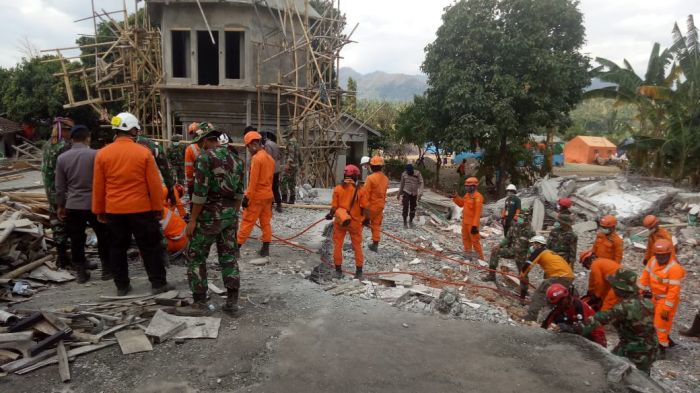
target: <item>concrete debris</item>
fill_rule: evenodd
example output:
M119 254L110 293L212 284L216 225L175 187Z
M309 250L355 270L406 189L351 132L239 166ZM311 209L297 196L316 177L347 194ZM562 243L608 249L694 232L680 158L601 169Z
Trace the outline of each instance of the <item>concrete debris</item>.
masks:
M597 229L598 225L595 221L583 221L585 222L580 222L573 225L572 228L576 234L580 235L581 234L585 232L588 232L593 231Z

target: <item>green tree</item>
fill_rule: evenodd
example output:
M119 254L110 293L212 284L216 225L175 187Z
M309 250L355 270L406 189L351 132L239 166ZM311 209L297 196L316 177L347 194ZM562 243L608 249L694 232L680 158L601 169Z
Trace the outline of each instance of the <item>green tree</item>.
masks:
M520 170L511 153L519 150L531 132L541 129L553 129L569 125L569 113L581 98L583 88L589 84L588 58L579 52L585 35L577 0L462 0L446 9L435 41L427 46L423 70L428 76L428 101L441 103L438 110L447 121L443 130L450 136L444 146L447 150L460 151L474 148L479 145L484 148L486 156L482 165L494 165L497 193L502 194L507 173L512 177Z
M355 116L357 109L357 83L352 77L348 77L346 95L344 96L343 111Z

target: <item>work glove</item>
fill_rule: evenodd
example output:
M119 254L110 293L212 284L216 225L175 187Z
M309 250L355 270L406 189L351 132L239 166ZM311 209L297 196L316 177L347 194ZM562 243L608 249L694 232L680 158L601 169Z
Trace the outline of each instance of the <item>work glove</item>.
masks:
M646 266L648 262L648 259L644 258L643 261L643 265Z
M244 209L249 207L249 200L247 196L244 196L242 201L241 205Z
M325 219L328 220L332 220L334 217L335 216L331 213L327 213L329 214L326 214Z
M176 195L175 195L173 187L171 187L167 189L167 198L171 205L174 206L176 205Z
M370 219L367 218L366 220L365 218L362 224L366 227L370 227L371 221L370 223Z
M478 234L479 234L479 228L476 226L472 226L471 229L471 234L475 235Z
M644 298L650 299L652 298L652 294L651 291L647 290L644 290L642 294Z
M669 321L669 316L670 318L669 311L667 310L662 310L660 314L660 318L665 321Z
M561 333L576 333L574 326L564 323L559 323L558 326Z

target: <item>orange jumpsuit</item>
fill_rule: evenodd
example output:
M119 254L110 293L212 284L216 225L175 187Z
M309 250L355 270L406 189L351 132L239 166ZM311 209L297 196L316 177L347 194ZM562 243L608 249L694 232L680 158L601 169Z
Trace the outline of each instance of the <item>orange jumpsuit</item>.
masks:
M272 239L272 230L271 225L273 196L272 185L275 168L275 161L265 150L259 150L251 159L249 179L248 186L245 192L245 196L249 202L248 207L243 212L241 225L237 237L237 241L239 245L243 245L248 238L254 227L255 223L259 220L262 231L262 242L269 243Z
M648 240L647 247L644 259L645 262L647 262L654 256L653 247L656 241L661 239L665 239L669 241L673 244L672 235L665 229L657 226L657 230L649 235ZM672 252L672 258L676 257L675 246Z
M192 143L187 146L185 153L185 172L186 180L188 188L192 187L194 183L194 166L195 162L201 151L201 149L196 143Z
M479 228L480 224L480 218L484 200L482 195L476 190L473 194L466 193L463 197L455 196L453 199L454 203L463 208L462 236L463 244L465 252L471 252L472 248L476 251L480 258L485 259L480 241L480 234L471 234L471 228L474 226Z
M614 260L621 264L623 255L623 239L616 233L612 233L607 235L600 232L598 232L592 250L595 255L599 258L605 258Z
M351 217L351 223L347 226L341 225L338 220L334 220L333 229L333 240L334 244L333 255L335 266L341 266L343 261L343 244L347 233L349 232L352 246L355 256L355 263L358 268L363 267L364 260L362 248L362 223L364 219L362 210L369 206L369 202L367 194L364 188L360 188L355 194L355 185L352 183L344 183L336 186L333 190L332 199L332 209L335 210L342 208L348 211ZM353 197L355 198L354 204Z
M605 258L597 258L591 263L588 286L588 291L603 301L602 308L598 311L605 311L613 307L618 301L618 299L611 287L607 279L608 276L615 274L620 267L619 263L613 260Z
M679 305L682 279L685 277L685 270L673 256L666 265L659 264L655 257L652 257L645 267L639 280L640 288L643 290L651 291L655 314L654 323L657 333L659 344L665 347L669 347L669 336L673 323L673 319ZM668 312L668 320L661 319L661 313L664 311Z
M365 184L364 189L368 197L369 203L368 209L369 211L370 224L372 235L372 239L375 243L380 241L380 234L383 217L383 213L385 206L387 189L388 191L389 179L381 172L375 172L367 177Z
M177 252L185 248L188 243L188 238L186 234L186 223L183 218L174 212L174 209L164 207L162 217L160 224L163 231L163 234L167 241L167 250L171 253Z
M164 212L165 214L165 209L169 209L173 210L181 217L185 217L186 213L184 206L181 200L181 195L176 191L174 191L175 197L175 205L173 206L166 196L168 192L167 187L163 186L164 206Z

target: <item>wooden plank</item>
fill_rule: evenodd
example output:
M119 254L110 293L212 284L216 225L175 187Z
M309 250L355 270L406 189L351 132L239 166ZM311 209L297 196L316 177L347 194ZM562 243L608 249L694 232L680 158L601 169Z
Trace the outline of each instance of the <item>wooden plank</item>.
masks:
M0 349L0 359L4 358L9 359L12 361L17 360L20 356L21 355L15 352L3 349Z
M123 354L125 355L142 352L152 351L153 349L152 345L142 329L133 329L119 332L114 335L116 337Z
M78 348L74 348L67 352L67 356L70 362L72 358L95 351L117 343L113 341L109 342L100 344L83 346ZM58 363L58 356L54 356L39 362L27 367L20 369L15 369L15 373L19 375L23 375L30 372L44 367L50 365ZM53 350L53 355L57 352ZM5 372L11 372L10 370Z
M56 354L56 349L50 349L36 356L32 357L26 357L4 365L0 366L0 369L4 372L10 373L31 366L48 358Z
M0 333L0 343L11 342L23 341L27 341L32 340L34 333L33 331L20 331L22 332L8 333Z
M58 329L53 325L49 322L45 320L41 320L33 325L32 328L33 329L39 332L50 336L59 332L59 329Z
M58 366L59 374L61 379L63 383L70 381L71 377L68 358L64 343L63 341L59 341L57 348L57 352Z
M25 265L7 273L1 276L0 275L0 279L13 279L18 277L25 273L30 271L42 265L47 261L51 260L55 257L53 255L49 255L29 263Z
M159 310L154 316L145 331L146 335L154 337L154 338L157 343L161 343L165 341L186 328L187 326L186 322L181 320L177 320L176 317Z

